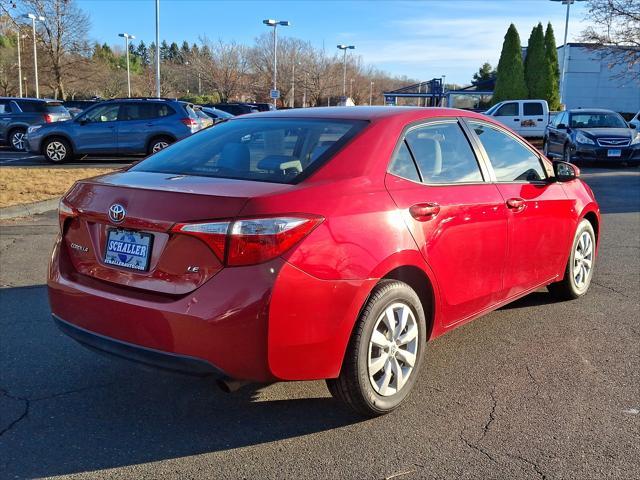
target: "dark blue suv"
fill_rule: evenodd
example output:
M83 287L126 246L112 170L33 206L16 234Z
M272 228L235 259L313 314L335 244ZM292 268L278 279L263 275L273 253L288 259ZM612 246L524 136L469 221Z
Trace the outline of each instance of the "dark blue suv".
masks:
M49 162L60 163L70 160L77 155L107 154L113 155L150 154L160 150L172 143L196 132L202 127L197 116L190 104L169 99L147 98L129 98L103 101L89 108L71 120L51 124L30 126L27 132L27 144L30 152L43 154Z

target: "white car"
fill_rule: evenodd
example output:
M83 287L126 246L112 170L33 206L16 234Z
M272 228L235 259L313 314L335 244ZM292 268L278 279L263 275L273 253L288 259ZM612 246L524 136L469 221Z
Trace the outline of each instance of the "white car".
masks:
M524 137L543 137L546 125L549 123L549 108L546 100L541 100L533 99L531 100L511 100L500 102L489 109L484 114L493 118L503 124L515 131Z

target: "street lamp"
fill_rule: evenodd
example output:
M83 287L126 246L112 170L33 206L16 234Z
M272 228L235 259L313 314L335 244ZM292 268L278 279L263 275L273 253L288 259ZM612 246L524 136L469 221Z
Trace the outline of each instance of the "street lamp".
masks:
M155 34L156 38L155 45L155 53L156 87L156 94L157 98L161 98L161 90L160 67L160 36L159 32L160 26L160 0L156 0L155 9L156 18L155 27Z
M273 92L274 90L273 96L275 97L277 94L277 28L279 26L290 26L290 21L280 21L272 19L266 19L262 21L266 26L273 27ZM274 107L278 106L277 105L277 99L278 98L273 98Z
M36 98L39 98L38 71L37 68L37 58L36 37L36 33L35 24L36 20L43 22L46 18L42 16L37 16L30 13L26 15L25 14L25 18L31 19L32 24L33 40L33 45L34 67L34 74L35 84Z
M18 72L19 97L23 98L22 79L22 68L21 63L20 40L21 34L20 29L20 25L16 23L17 31L17 50Z
M346 56L347 50L351 49L355 49L355 46L351 45L347 45L341 44L336 46L338 49L343 50L343 96L346 97Z
M350 93L349 97L352 98L353 98L353 84L354 80L352 77L350 80Z
M131 87L130 77L129 54L129 40L135 39L135 36L131 35L127 33L120 33L118 37L123 37L125 40L126 59L127 71L128 96L131 97Z
M583 0L552 0L550 1L562 2L562 4L567 6L566 10L565 29L564 33L563 54L562 65L561 69L559 91L560 89L560 103L565 104L564 100L565 82L565 76L567 65L568 57L567 52L568 48L567 45L568 27L569 21L570 5L577 1L585 1Z
M372 103L372 96L374 83L372 80L370 83L370 91L369 104L371 107Z

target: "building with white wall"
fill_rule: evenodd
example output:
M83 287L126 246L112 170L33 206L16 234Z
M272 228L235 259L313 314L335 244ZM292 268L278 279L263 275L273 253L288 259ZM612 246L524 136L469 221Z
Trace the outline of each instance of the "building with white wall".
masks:
M633 113L640 111L640 61L631 67L627 65L612 65L615 55L634 55L640 59L640 51L636 49L622 49L618 47L594 48L593 45L580 43L568 43L566 47L558 47L558 59L561 67L565 48L568 54L567 68L565 74L565 83L564 102L567 109L584 108L605 108L620 112Z

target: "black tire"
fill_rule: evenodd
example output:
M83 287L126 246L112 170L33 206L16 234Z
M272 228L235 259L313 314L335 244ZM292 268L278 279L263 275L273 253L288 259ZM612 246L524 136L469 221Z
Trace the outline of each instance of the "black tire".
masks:
M9 132L8 141L9 145L13 151L26 151L26 140L25 142L26 129L22 128L14 128Z
M569 300L576 299L586 294L589 288L593 275L595 264L596 236L592 224L586 219L582 219L578 226L572 243L571 250L564 274L563 280L551 284L547 287L550 293L559 300ZM574 273L576 273L576 254L579 241L585 232L589 235L591 242L591 266L587 275L584 285L578 285Z
M426 343L426 321L424 311L419 298L413 289L403 282L392 280L383 280L374 288L357 321L344 358L340 376L336 379L327 379L327 386L332 396L354 411L362 415L372 417L385 414L397 408L408 396L419 374ZM415 354L415 362L403 386L395 393L388 396L384 396L375 391L369 376L369 346L374 329L388 307L395 303L409 307L417 327L417 350Z
M166 136L160 136L154 138L150 140L148 145L147 152L150 155L165 148L169 145L175 141L171 138Z
M47 161L54 164L61 164L73 159L74 155L70 144L66 139L58 137L52 137L44 140L42 144L42 153Z

